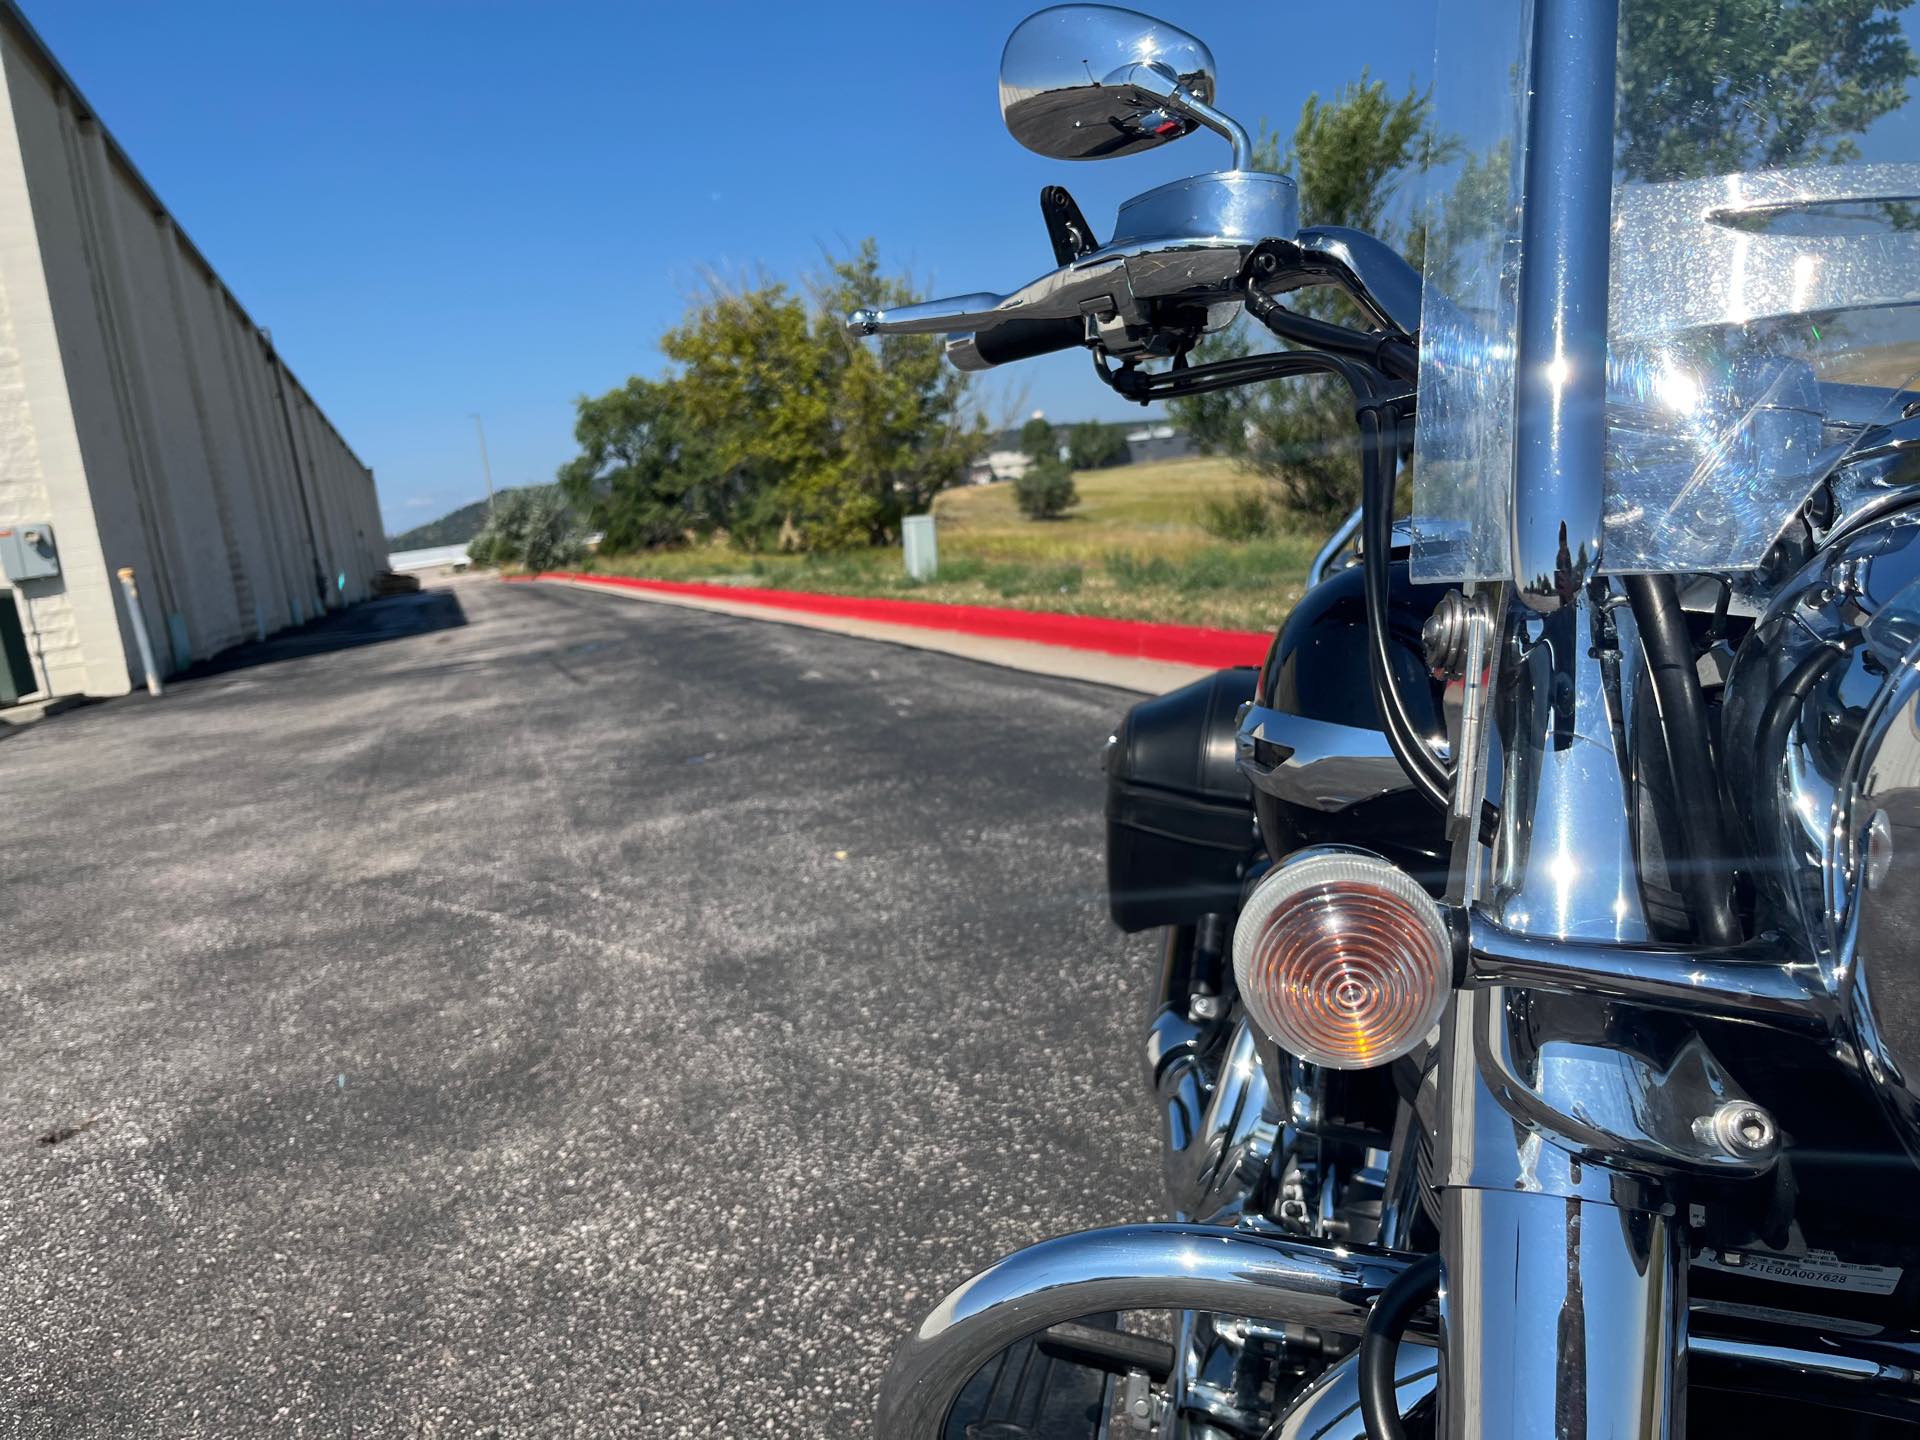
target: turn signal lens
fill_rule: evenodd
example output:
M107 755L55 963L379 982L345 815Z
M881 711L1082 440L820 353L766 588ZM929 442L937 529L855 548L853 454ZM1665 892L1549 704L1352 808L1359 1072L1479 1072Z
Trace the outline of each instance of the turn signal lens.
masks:
M1451 939L1441 910L1413 878L1384 859L1361 852L1322 849L1302 852L1284 861L1258 883L1241 914L1234 935L1234 961L1241 997L1251 1017L1282 1049L1313 1064L1340 1069L1368 1068L1391 1062L1414 1049L1439 1020L1451 992Z

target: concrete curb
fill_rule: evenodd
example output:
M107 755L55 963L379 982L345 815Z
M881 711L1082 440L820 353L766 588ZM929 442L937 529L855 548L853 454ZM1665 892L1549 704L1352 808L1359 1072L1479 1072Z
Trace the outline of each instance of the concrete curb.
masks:
M559 579L651 593L725 600L729 603L958 632L1187 665L1224 666L1262 663L1270 642L1270 633L1109 618L1042 611L692 582L678 582L581 572L543 572L537 579Z
M678 583L564 572L548 572L519 580L559 583L618 594L630 598L786 624L950 654L1025 672L1086 681L1145 694L1161 694L1228 665L1261 663L1271 637L1262 634L976 607ZM1035 635L1089 634L1110 644L1133 644L1136 654L1030 638ZM1193 651L1185 659L1158 658L1183 636ZM1091 622L1092 630L1055 622ZM1155 650L1159 655L1142 655L1137 649ZM981 628L957 628L956 621Z

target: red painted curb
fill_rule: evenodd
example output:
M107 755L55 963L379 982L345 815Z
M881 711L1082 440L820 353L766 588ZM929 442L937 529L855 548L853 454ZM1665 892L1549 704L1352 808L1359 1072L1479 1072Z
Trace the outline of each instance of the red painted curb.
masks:
M994 607L839 595L570 572L544 572L532 579L557 579L610 587L712 598L758 606L1025 641L1131 657L1209 667L1261 664L1272 640L1270 633L1072 615Z

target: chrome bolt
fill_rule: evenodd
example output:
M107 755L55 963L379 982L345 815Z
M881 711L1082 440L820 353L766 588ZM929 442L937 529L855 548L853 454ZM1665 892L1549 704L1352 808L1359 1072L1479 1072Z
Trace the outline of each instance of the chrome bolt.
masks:
M1224 1016L1228 1008L1225 997L1218 995L1195 994L1190 998L1189 1019L1196 1022L1216 1020Z
M1748 1101L1726 1101L1711 1114L1695 1122L1695 1133L1704 1141L1716 1144L1728 1154L1743 1158L1763 1156L1771 1152L1778 1143L1778 1131L1770 1115L1762 1108Z

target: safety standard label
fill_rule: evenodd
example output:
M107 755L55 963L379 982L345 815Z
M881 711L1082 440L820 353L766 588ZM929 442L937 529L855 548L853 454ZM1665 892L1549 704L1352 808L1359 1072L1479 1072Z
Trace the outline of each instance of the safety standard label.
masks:
M1902 1268L1845 1262L1832 1251L1813 1250L1797 1257L1770 1253L1702 1250L1694 1263L1706 1268L1785 1283L1869 1295L1888 1296L1896 1290L1904 1274Z

